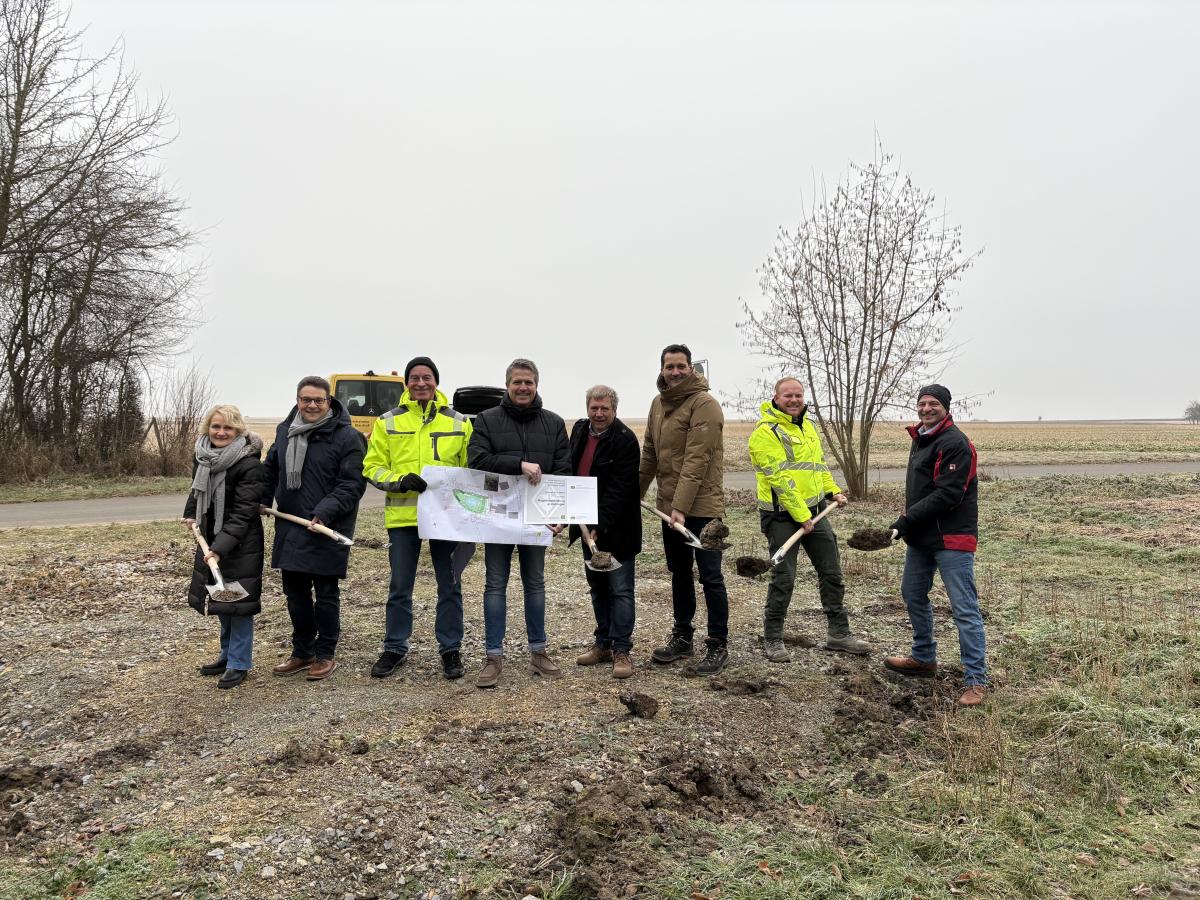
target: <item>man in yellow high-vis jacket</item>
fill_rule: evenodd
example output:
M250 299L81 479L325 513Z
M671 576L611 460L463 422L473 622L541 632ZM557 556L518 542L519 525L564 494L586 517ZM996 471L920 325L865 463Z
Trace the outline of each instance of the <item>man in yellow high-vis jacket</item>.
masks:
M412 359L405 368L406 389L397 408L376 419L363 464L363 474L368 482L386 493L385 520L389 537L390 582L386 608L383 651L371 670L372 677L388 677L406 660L413 627L412 595L421 543L417 526L417 497L428 485L419 475L425 465L463 467L467 466L467 449L472 429L470 421L450 407L445 396L438 389L439 371L431 359L423 356ZM438 590L435 630L445 678L462 678L461 643L464 627L461 588L452 571L452 558L457 542L430 539L428 543Z
M843 507L849 502L830 474L816 428L807 417L803 384L791 377L777 381L773 398L760 406L761 416L749 439L750 456L755 469L761 530L767 538L772 555L798 530L805 532L798 544L803 546L817 574L821 602L827 618L827 649L859 654L867 654L869 645L852 635L843 600L845 590L835 534L826 517L814 526L810 520L832 500ZM769 661L786 662L791 658L783 644L783 626L793 590L797 564L798 546L794 544L771 576L764 612L764 652Z

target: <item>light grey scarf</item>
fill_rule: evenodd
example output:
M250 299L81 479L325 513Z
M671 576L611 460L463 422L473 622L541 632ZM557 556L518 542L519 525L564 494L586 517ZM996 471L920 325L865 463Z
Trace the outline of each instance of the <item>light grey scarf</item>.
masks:
M302 483L302 474L308 443L308 434L321 426L333 416L333 410L329 409L320 419L312 423L305 423L301 417L299 408L288 427L288 445L286 453L286 484L288 490L299 490Z
M212 505L214 517L213 534L221 530L224 517L225 495L225 471L245 454L249 439L244 435L240 435L223 448L213 448L207 435L202 435L196 442L194 454L197 466L191 490L197 501L196 510L197 522L203 532L208 507Z

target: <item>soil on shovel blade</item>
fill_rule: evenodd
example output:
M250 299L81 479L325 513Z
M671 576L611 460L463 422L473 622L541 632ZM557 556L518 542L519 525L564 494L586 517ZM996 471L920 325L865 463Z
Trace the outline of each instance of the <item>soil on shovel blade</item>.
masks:
M768 560L755 557L743 556L737 558L735 562L736 571L739 576L753 579L769 571L772 567Z
M871 551L889 548L894 543L891 530L865 528L855 531L846 543L850 548L862 551Z

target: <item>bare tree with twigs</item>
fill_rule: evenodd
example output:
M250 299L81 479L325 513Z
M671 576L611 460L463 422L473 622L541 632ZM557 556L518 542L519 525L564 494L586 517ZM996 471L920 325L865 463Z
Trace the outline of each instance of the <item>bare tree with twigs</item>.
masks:
M0 441L18 440L66 454L72 464L91 464L137 445L145 369L175 352L193 321L193 291L199 268L186 257L194 236L181 223L183 204L164 189L153 166L155 153L167 143L168 114L162 103L145 104L138 95L136 77L124 68L118 47L98 58L89 58L54 0L0 0L0 340Z
M954 308L948 303L952 286L979 254L964 252L959 228L948 224L933 195L917 187L880 145L871 163L852 166L830 194L823 192L794 230L780 229L771 255L758 272L766 306L758 309L743 300L746 321L739 323L747 349L766 358L769 373L801 374L809 386L810 407L853 498L867 494L871 434L876 423L888 408L909 407L920 383L943 369L951 349L946 341Z

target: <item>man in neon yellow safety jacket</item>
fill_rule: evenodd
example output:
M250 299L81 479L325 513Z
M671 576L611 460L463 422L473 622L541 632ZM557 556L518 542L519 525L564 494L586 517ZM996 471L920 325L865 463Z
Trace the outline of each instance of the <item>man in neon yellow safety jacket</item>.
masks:
M406 660L413 627L412 595L421 543L417 526L417 497L428 486L419 474L426 465L465 467L472 426L466 417L452 409L437 387L440 372L430 358L422 356L409 361L405 369L406 389L397 408L376 419L363 464L363 474L369 483L387 492L385 518L389 536L390 583L386 608L383 651L371 670L373 678L388 677ZM435 628L445 678L454 680L464 675L460 652L464 628L461 587L453 575L452 558L458 542L431 539L428 544L438 588Z
M845 590L836 537L827 517L813 525L811 520L831 500L843 507L849 502L829 471L816 428L807 417L803 386L797 379L788 377L777 382L773 399L760 405L761 416L749 439L750 458L755 468L760 525L773 555L797 530L804 533L798 544L803 546L817 574L821 602L827 618L826 649L866 655L869 645L852 635L843 601ZM783 626L795 582L798 546L794 543L771 576L764 610L764 654L772 662L786 662L791 658L783 644Z

